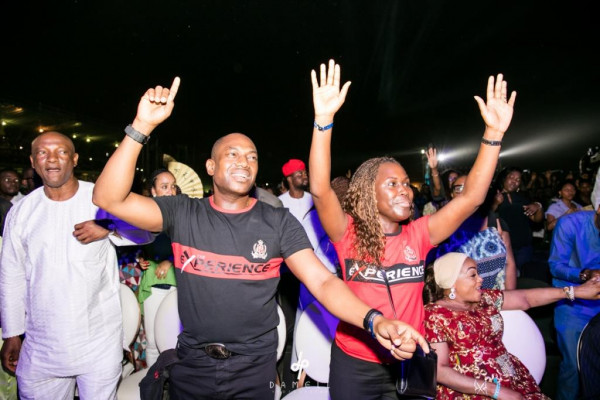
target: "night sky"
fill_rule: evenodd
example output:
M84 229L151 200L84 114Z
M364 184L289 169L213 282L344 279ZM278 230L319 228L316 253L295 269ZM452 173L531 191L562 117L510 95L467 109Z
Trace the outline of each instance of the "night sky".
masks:
M159 2L73 1L13 2L1 5L2 65L0 100L21 104L41 104L114 129L115 140L122 138L122 128L133 120L138 99L149 86L170 84L176 74L183 80L172 117L153 134L154 145L204 174L203 164L215 139L229 132L244 132L256 141L260 157L259 182L280 180L280 166L289 158L308 159L313 115L309 71L332 57L342 65L342 81L353 81L347 101L335 121L333 148L333 174L342 174L371 156L394 155L405 165L413 181L422 180L422 162L419 150L431 142L449 156L445 167L468 167L474 158L484 126L473 95L484 96L488 75L504 72L510 90L518 90L513 124L505 137L501 164L533 169L574 169L588 147L600 144L600 84L598 76L599 24L590 2L484 2L375 0L367 1L196 0Z

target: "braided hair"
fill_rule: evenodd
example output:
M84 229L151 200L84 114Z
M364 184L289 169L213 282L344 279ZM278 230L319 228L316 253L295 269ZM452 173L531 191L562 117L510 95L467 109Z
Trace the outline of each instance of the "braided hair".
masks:
M380 157L369 159L361 164L354 174L351 181L343 203L344 211L352 217L354 221L355 238L354 239L354 256L363 261L380 265L384 257L384 253L386 241L384 232L380 222L375 191L375 182L380 166L385 163L392 163L400 165L398 161L390 157Z

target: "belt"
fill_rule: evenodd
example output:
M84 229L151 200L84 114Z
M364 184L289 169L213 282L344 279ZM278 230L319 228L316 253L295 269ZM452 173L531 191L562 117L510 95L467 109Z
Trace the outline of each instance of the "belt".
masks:
M211 343L206 345L203 349L208 356L214 359L227 359L234 355L238 354L227 349L225 345L220 343Z

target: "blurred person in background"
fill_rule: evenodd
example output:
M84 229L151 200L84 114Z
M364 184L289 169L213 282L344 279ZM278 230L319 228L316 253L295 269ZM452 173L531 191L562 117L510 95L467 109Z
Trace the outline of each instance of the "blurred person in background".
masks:
M576 194L576 190L574 182L566 179L560 186L560 190L557 192L558 197L548 208L545 214L546 220L546 229L548 232L552 232L559 218L563 216L582 209L582 206L573 200Z
M515 167L507 167L500 172L496 179L494 187L502 193L502 201L497 207L497 212L500 218L506 222L509 228L514 256L517 268L519 272L523 272L523 266L533 260L533 234L532 223L541 223L543 220L543 209L542 204L538 201L532 201L526 193L521 192L521 181L522 169Z

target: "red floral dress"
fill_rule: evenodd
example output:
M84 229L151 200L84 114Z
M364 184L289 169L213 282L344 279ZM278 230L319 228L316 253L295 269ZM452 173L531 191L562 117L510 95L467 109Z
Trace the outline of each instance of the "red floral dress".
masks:
M508 387L520 393L527 399L549 399L540 390L533 377L519 359L507 351L502 341L503 329L503 320L500 312L503 302L503 293L499 290L484 290L479 305L475 310L467 311L456 311L450 310L439 304L426 304L425 309L425 334L428 341L432 343L446 342L449 348L450 366L459 373L479 379L491 381L496 377L503 387ZM438 385L437 399L490 399L492 392L487 396L462 394L442 385Z

